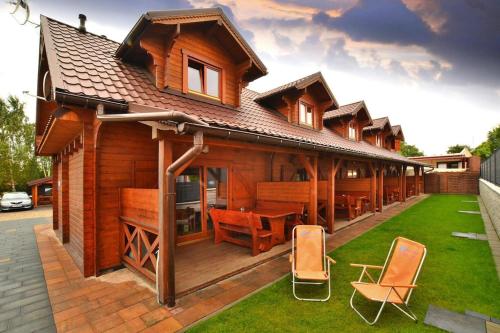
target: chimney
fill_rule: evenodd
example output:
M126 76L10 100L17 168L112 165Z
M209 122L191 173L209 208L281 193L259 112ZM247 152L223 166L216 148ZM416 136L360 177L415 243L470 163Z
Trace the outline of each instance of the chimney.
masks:
M80 13L78 17L80 21L80 25L78 29L81 33L86 33L86 26L85 28L86 19L87 19L85 15Z

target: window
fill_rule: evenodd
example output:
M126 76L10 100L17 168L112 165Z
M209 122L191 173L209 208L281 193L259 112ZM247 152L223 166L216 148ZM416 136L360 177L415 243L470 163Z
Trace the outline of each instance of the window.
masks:
M182 236L202 232L202 217L201 213L202 209L201 200L202 200L201 191L202 182L200 172L201 174L201 168L191 167L186 169L183 173L176 178L176 219L177 235Z
M447 163L437 163L437 168L442 169L446 169L447 167Z
M349 123L348 136L350 140L357 140L357 132L356 130L354 121L352 121Z
M313 108L309 105L305 103L301 102L300 101L299 108L299 123L302 124L313 127Z
M376 136L376 145L380 147L382 146L382 143L381 136L382 135L378 134Z
M357 170L355 169L348 169L347 172L347 178L357 178Z
M206 95L210 97L220 99L221 70L207 64L197 61L193 59L188 59L188 67L187 71L188 85L189 92L201 94Z

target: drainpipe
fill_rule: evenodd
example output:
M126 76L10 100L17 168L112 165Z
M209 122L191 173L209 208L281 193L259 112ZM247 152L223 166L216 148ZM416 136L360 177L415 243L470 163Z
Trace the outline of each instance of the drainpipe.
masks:
M167 305L169 307L175 306L175 260L174 256L175 244L175 239L174 235L175 231L175 208L176 203L175 180L175 174L177 170L194 159L203 152L203 131L198 131L194 134L193 141L193 146L169 166L165 172L166 182L166 198L167 210L166 221L159 221L159 232L163 235L167 234L168 238L167 242L168 246L168 252L167 264L169 273L167 279L168 286ZM158 257L159 258L166 253L161 249L162 242L160 245L160 253ZM157 275L157 281L163 277ZM166 270L158 270L164 273Z

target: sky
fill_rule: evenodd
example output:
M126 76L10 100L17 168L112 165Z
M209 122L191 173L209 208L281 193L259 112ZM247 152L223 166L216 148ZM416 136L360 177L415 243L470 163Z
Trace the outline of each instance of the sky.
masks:
M414 144L427 154L442 154L452 144L467 144L473 147L485 140L488 131L500 123L500 0L234 0L123 0L119 1L97 0L78 1L30 0L31 20L38 23L40 13L77 27L79 12L87 15L87 30L121 42L142 13L151 10L210 7L221 6L267 67L269 74L251 83L248 88L261 92L318 71L322 72L340 105L364 99L372 118L388 116L392 125L401 124L407 143ZM19 25L23 17L19 11L15 16L9 14L13 6L3 2L0 6L0 85L0 96L17 95L25 102L28 115L35 122L35 98L21 94L26 91L36 92L39 30L33 24Z

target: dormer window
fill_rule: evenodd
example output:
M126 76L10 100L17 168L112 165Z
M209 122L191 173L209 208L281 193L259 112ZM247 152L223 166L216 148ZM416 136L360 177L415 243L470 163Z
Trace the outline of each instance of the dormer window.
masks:
M381 147L382 145L381 134L377 134L376 137L376 146Z
M199 94L220 100L221 98L221 69L204 62L192 58L188 58L187 69L187 84L189 93Z
M357 133L354 121L352 121L349 123L348 132L348 139L356 141L357 139Z
M299 104L299 122L300 124L308 126L313 127L313 107L301 101Z

